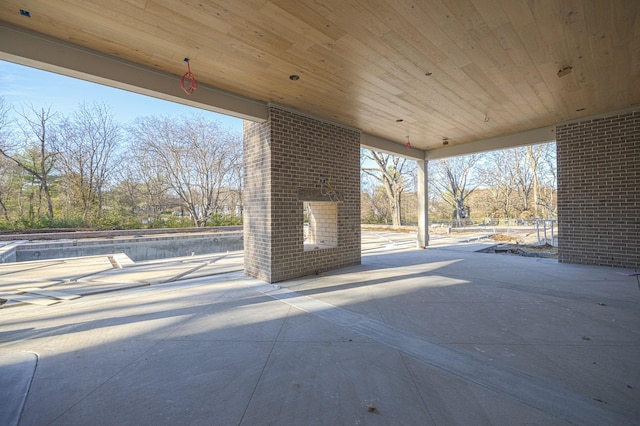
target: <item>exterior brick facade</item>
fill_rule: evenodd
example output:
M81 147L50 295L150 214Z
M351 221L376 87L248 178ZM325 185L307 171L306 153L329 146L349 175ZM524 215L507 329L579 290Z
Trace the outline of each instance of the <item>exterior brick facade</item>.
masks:
M631 268L640 268L640 111L632 111L604 117L558 125L556 129L558 180L558 245L560 262L601 265Z
M262 123L244 122L244 148L245 170L244 217L245 271L248 275L269 282L277 282L323 271L360 263L361 259L360 234L360 131L313 119L276 106L269 106L269 121ZM322 201L321 180L329 178L340 199L337 205L337 247L304 251L303 205L305 201Z

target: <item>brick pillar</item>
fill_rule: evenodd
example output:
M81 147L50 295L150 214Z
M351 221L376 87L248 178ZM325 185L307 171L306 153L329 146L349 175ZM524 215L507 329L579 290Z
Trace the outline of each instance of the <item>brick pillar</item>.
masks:
M557 194L558 202L558 249L560 262L590 264L636 268L640 266L640 110L558 125L556 129L558 182Z
M275 282L360 263L361 256L360 229L360 131L318 120L272 105L269 109L269 120L264 123L244 122L244 152L245 166L244 221L245 272L249 275L268 282ZM336 210L337 246L309 250L305 250L304 239L303 208L305 202L333 203ZM330 198L321 188L322 179L329 179L335 192Z

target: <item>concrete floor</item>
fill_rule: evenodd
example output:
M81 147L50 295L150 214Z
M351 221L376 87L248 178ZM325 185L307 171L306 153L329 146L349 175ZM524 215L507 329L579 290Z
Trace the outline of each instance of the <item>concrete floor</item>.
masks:
M640 289L632 271L558 263L554 260L475 253L482 244L449 245L448 239L435 240L428 250L413 250L404 236L387 235L376 247L371 236L360 266L272 285L245 277L240 270L242 253L121 266L95 258L82 259L81 264L59 263L57 271L37 263L27 270L0 268L0 291L15 291L17 287L58 285L60 292L82 296L50 305L23 304L0 310L0 425L480 425L617 425L640 424Z

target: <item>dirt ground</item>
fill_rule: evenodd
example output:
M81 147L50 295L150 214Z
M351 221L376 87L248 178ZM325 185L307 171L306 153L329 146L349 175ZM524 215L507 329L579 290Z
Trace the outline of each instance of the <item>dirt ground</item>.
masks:
M505 254L534 257L557 258L558 253L557 248L549 244L545 244L541 245L537 244L537 237L535 233L527 233L523 234L496 234L489 238L499 243L498 245L485 251L500 254Z

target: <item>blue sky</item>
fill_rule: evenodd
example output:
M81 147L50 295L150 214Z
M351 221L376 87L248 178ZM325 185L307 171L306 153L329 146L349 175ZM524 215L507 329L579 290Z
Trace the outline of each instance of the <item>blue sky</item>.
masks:
M139 116L168 115L175 115L179 116L197 113L221 122L224 128L242 133L242 120L134 93L31 68L0 60L0 96L5 98L5 102L17 108L33 106L38 109L51 107L51 112L57 112L63 115L71 115L82 102L92 103L97 102L104 103L110 107L116 121L124 125L129 123Z

